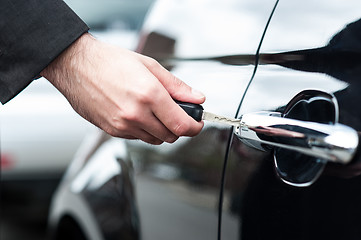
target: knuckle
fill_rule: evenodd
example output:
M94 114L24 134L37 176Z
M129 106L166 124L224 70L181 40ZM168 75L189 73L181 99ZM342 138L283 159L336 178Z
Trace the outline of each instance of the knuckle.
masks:
M154 92L150 89L146 90L144 90L139 93L138 98L139 103L143 105L147 105L151 103L153 100L152 96L154 96Z
M178 87L182 87L185 86L185 83L181 80L175 76L173 74L173 80L174 84Z
M182 122L177 124L175 129L174 131L175 135L180 136L188 136L192 137L198 135L202 129L203 127L204 126L196 125L195 125L191 122Z
M105 131L112 136L117 137L122 137L128 135L129 135L129 131L132 125L135 125L132 123L139 121L139 117L134 113L132 111L128 111L125 113L118 113L117 115L113 116L109 124L109 127L106 128Z
M157 140L159 139L155 140L150 144L156 145L160 145L164 142L161 140Z
M141 89L137 92L137 100L140 105L149 105L155 102L158 98L159 88L153 85L150 85Z
M171 83L172 81L171 87L167 90L174 96L172 97L178 98L184 95L185 92L190 91L186 89L190 89L188 85L181 80L175 76L173 74Z
M114 121L112 124L112 126L107 132L111 135L115 137L124 137L122 136L126 135L126 126L122 123L118 121Z
M108 134L114 137L122 137L121 133L122 132L118 130L118 129L110 127L105 128L103 130Z
M113 125L113 132L115 132L117 134L124 133L126 128L125 129L125 125L119 121L114 121L112 125Z
M141 115L137 109L138 108L132 107L128 107L130 108L125 111L119 112L117 116L113 118L114 122L113 120L114 125L117 129L124 130L126 127L128 123L128 125L131 123L137 123L140 121L140 117Z
M159 63L154 59L149 57L146 57L146 59L148 67L152 69L155 68L159 67Z
M142 140L150 144L155 145L160 145L164 142L163 141L157 138L153 137L147 137L143 139Z
M173 143L179 138L176 136L170 136L172 137L167 137L165 141L165 142L169 143Z
M191 130L189 125L183 122L178 122L175 126L174 130L174 134L177 136L182 136L189 135L189 131Z
M130 112L129 112L123 116L123 119L127 122L139 122L140 118L139 115L140 117L140 115L132 111ZM119 125L122 126L122 124Z

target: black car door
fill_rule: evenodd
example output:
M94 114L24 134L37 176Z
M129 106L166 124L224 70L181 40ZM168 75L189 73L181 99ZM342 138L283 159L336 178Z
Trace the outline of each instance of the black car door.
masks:
M349 155L345 163L313 155L314 153L290 150L264 143L275 141L285 143L290 131L294 134L298 127L289 123L280 136L272 129L257 126L255 131L263 142L245 141L240 133L233 135L226 170L224 196L222 232L223 239L359 239L361 235L359 215L361 211L360 205L361 195L359 189L361 178L359 153L357 152L361 115L358 105L360 88L359 75L360 70L361 22L360 1L284 1L279 2L266 33L261 49L256 73L240 107L239 118L243 118L248 114L266 110L269 115L285 118L297 119L300 123L309 122L332 127L339 124L352 132L350 136L341 134L333 137L343 145ZM292 144L304 145L315 150L327 141L315 141L312 136L320 135L321 131L308 130L299 135L293 135ZM339 146L332 145L323 149L324 153L333 153ZM231 238L228 232L238 232ZM279 127L282 121L272 126Z

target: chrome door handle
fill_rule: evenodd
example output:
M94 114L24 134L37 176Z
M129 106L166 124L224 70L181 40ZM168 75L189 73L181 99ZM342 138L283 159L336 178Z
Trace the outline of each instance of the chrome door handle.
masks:
M244 114L241 118L241 125L235 129L236 135L247 144L262 150L266 150L270 146L283 148L299 152L311 156L324 159L330 161L345 164L351 161L357 150L359 140L357 132L352 128L342 124L327 124L304 121L281 117L281 113L269 112L259 112L255 113Z

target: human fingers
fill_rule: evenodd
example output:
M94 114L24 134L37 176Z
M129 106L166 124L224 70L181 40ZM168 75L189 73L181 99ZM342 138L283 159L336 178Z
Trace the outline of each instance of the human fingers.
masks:
M164 142L172 143L179 138L174 134L154 115L153 110L153 106L162 106L162 102L160 99L158 102L156 97L152 98L146 98L149 100L142 99L139 104L137 101L132 101L132 103L129 103L129 107L127 111L123 111L122 117L113 118L118 119L116 123L110 123L109 126L115 126L113 130L113 136L118 134L122 135L126 133L131 136L144 140L143 133L146 133L154 138L158 139ZM143 135L139 134L139 130L141 130ZM159 83L161 89L163 88Z
M177 104L175 102L170 96L165 94L162 100L160 100L161 104L156 104L152 106L153 113L162 123L166 128L176 136L195 136L200 132L203 127L203 122L197 122L192 118Z
M126 132L128 136L132 136L134 138L144 139L139 132L139 130L146 133L154 138L161 140L163 142L173 143L179 138L169 130L154 114L152 110L152 105L158 105L162 106L163 105L155 100L153 103L149 102L149 106L147 105L148 103L144 106L135 104L130 109L129 113L125 113L121 118L118 118L118 122L121 122L121 124L110 124L110 126L117 126L112 130L114 130L112 135L117 136L117 134L122 135ZM142 110L136 110L140 108ZM149 136L146 137L149 138Z
M140 58L143 63L156 79L162 86L163 91L159 91L157 95L153 97L153 103L152 110L155 116L176 136L195 136L200 132L203 126L203 122L197 122L185 113L186 112L176 104L173 99L200 104L205 101L205 96L201 93L193 89L161 66L158 62L151 58L140 55Z
M203 103L206 99L204 94L197 90L192 88L185 83L174 75L168 71L155 60L144 56L143 55L142 60L145 65L149 70L161 83L168 92L172 98L182 101L186 102L190 102L194 103L199 104Z
M150 134L143 130L138 129L140 130L138 131L134 131L133 129L132 135L127 135L127 134L119 136L117 136L125 139L136 140L140 140L147 143L154 145L159 145L163 143L164 141Z
M163 141L168 143L172 143L176 141L178 138L178 136L177 136L168 129L156 116L152 114L152 116L148 117L147 122L142 124L142 128L148 133L153 136Z

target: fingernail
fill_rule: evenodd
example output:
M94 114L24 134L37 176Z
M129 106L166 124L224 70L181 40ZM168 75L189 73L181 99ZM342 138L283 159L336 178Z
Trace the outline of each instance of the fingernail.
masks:
M192 89L192 95L193 95L198 98L204 99L205 97L205 95L201 92L195 89Z

